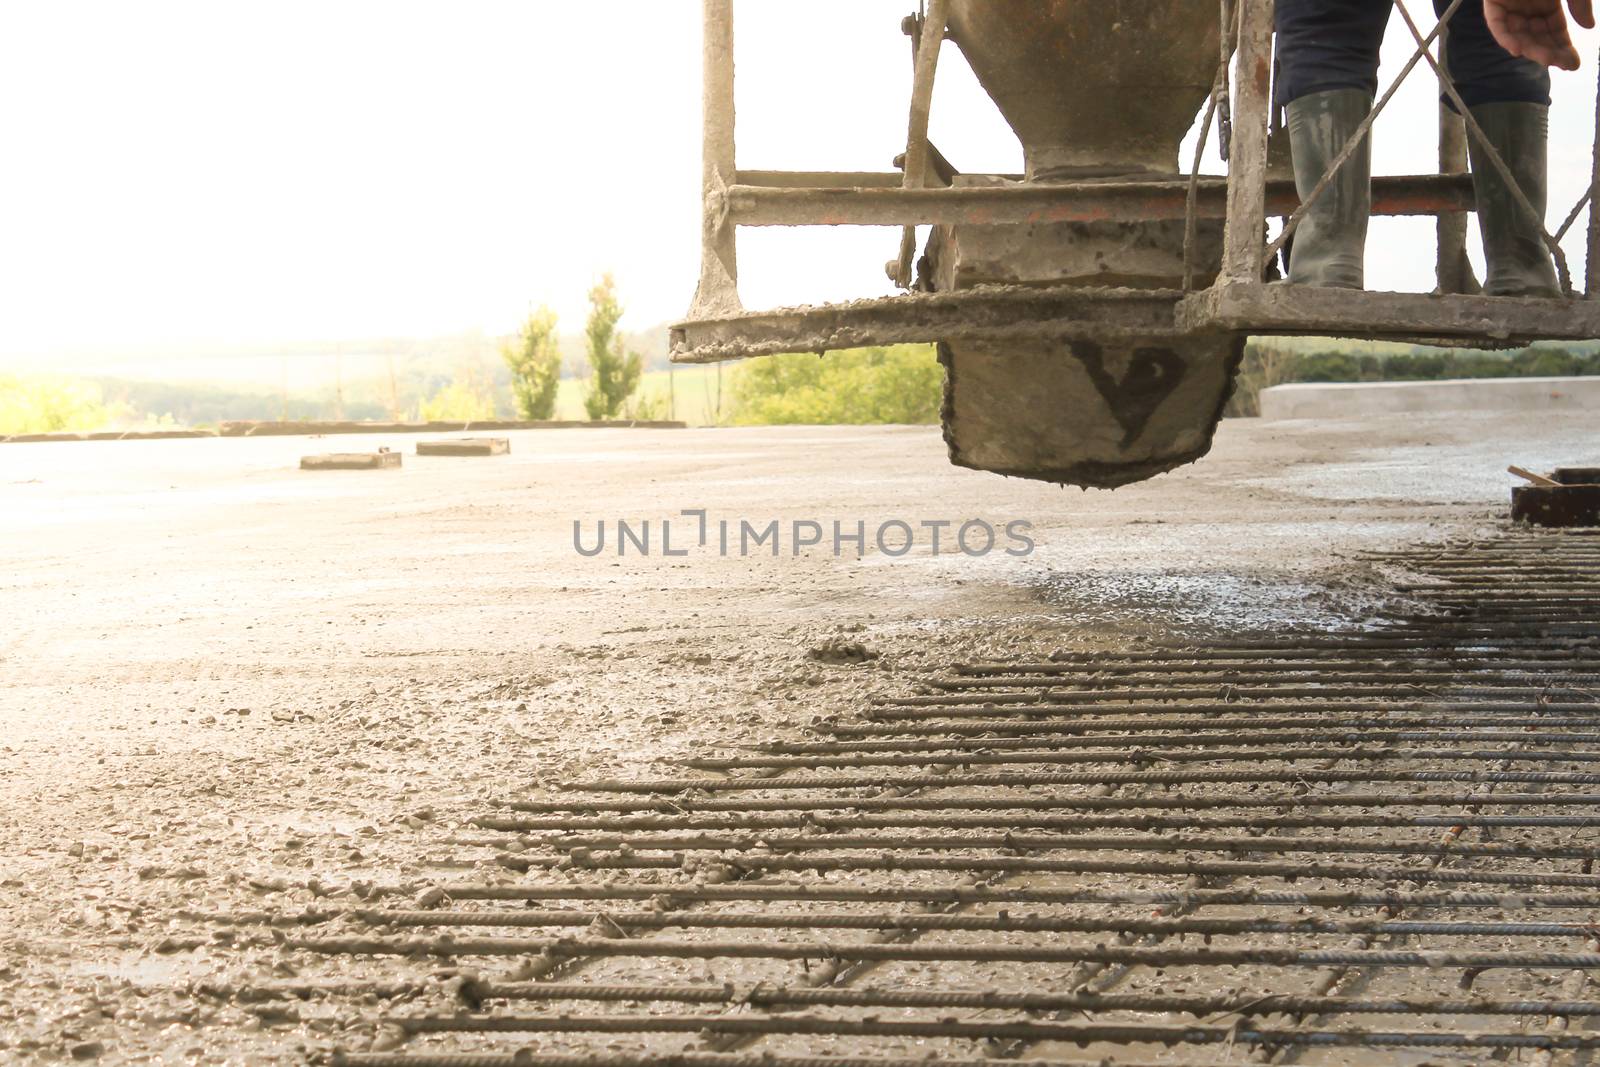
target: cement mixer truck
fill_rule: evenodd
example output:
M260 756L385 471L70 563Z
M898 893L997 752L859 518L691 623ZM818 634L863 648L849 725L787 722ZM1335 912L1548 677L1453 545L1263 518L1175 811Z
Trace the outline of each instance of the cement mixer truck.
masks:
M945 371L944 432L953 463L1005 475L1108 489L1155 476L1205 456L1229 395L1245 341L1252 335L1306 335L1504 348L1540 341L1600 338L1600 224L1593 185L1548 241L1560 273L1563 299L1498 298L1478 292L1465 252L1466 216L1475 208L1462 109L1440 107L1438 173L1374 178L1372 213L1437 217L1437 289L1431 294L1361 291L1282 284L1275 265L1327 180L1302 198L1280 162L1272 130L1273 0L931 0L901 24L914 52L907 141L893 171L870 173L740 171L736 161L733 0L704 0L703 266L693 306L672 332L673 359L690 363L899 343L936 343ZM901 293L849 303L759 311L745 309L738 295L737 230L753 226L878 226L901 230L899 253L888 268ZM1025 172L1011 175L958 173L928 141L929 113L942 50L955 46L1023 145ZM1417 50L1362 123L1364 138L1406 76L1432 68L1447 101L1454 88L1438 55L1443 26L1425 31L1399 3ZM1588 206L1590 255L1577 289L1560 242ZM1227 159L1227 176L1203 176L1199 166L1208 143ZM1180 162L1180 145L1199 122L1199 150Z

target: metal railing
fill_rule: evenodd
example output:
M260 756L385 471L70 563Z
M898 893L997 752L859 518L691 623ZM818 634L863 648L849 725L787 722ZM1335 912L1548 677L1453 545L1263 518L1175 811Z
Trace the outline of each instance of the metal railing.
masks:
M1554 234L1462 99L1445 64L1435 53L1450 22L1464 1L1453 0L1432 31L1424 35L1404 0L1394 2L1417 47L1303 203L1287 218L1279 234L1262 250L1259 235L1269 213L1265 200L1268 131L1270 123L1274 0L1222 0L1226 40L1237 41L1233 59L1240 123L1229 171L1230 205L1223 276L1232 283L1259 281L1267 263L1284 248L1314 204L1323 196L1340 169L1352 157L1403 84L1424 60L1435 71L1443 97L1454 107L1441 109L1441 169L1452 165L1449 157L1458 156L1457 169L1464 169L1465 146L1450 127L1459 124L1511 192L1519 209L1534 221L1556 265L1563 293L1575 296L1570 267L1561 242L1587 207L1591 208L1585 294L1600 297L1600 213L1592 209L1600 186L1600 127L1597 134L1591 182ZM1441 230L1439 257L1441 284L1447 276L1447 264L1457 253L1452 234L1465 231ZM1212 104L1227 91L1226 79L1219 77Z
M1184 220L1183 302L1174 309L1177 328L1461 340L1467 343L1600 337L1600 307L1587 303L1480 298L1466 255L1466 216L1476 204L1466 159L1469 138L1506 183L1522 212L1539 213L1464 104L1440 56L1445 26L1464 0L1455 0L1433 31L1423 33L1405 0L1395 1L1417 47L1322 179L1302 202L1292 181L1271 179L1268 165L1272 102L1274 0L1220 0L1220 55L1191 167L1170 181L984 182L950 184L947 167L928 141L928 113L947 25L949 0L931 0L903 24L916 54L906 148L899 172L739 171L736 158L732 0L702 0L704 25L703 255L699 283L687 320L673 335L677 357L701 361L774 351L844 347L835 338L863 344L945 339L910 329L901 315L890 328L876 319L895 314L881 298L841 316L847 305L746 314L739 297L736 231L743 226L879 226L901 228L900 250L889 271L900 289L912 288L919 225L998 225L1031 223ZM1437 73L1442 98L1438 173L1373 178L1372 214L1438 219L1437 293L1452 300L1397 293L1322 291L1289 295L1266 286L1265 272L1412 73L1424 63ZM1539 217L1539 231L1555 262L1564 293L1577 296L1563 241L1590 206L1584 297L1600 297L1600 211L1592 209L1600 190L1599 134L1588 186L1552 234ZM1202 220L1223 220L1221 271L1209 289L1210 267L1200 272L1197 234ZM1200 169L1216 129L1227 176L1205 176ZM1276 237L1268 238L1273 217L1285 220ZM750 323L754 340L746 346L742 323Z

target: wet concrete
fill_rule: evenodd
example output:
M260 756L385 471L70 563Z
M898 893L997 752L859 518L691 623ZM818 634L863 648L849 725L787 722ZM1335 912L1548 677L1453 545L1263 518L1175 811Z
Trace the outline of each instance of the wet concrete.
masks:
M352 448L341 439L215 439L0 447L0 595L9 619L0 646L0 1018L0 1061L65 1058L98 1042L101 1062L261 1062L329 1046L339 1021L268 1016L178 995L175 980L259 980L308 966L271 946L183 948L213 929L173 917L177 909L296 908L331 899L343 907L366 882L428 883L427 842L486 803L569 774L633 774L711 745L793 734L815 714L849 710L955 659L1117 645L1160 630L1204 634L1287 625L1322 627L1370 616L1386 594L1353 553L1498 526L1508 507L1510 461L1542 470L1591 458L1592 421L1577 415L1367 419L1337 424L1227 423L1203 464L1113 494L1067 491L949 468L936 429L794 429L668 432L512 433L512 455L484 464L418 457L399 471L321 475L294 469L301 454ZM687 507L750 522L1031 521L1034 556L906 555L757 554L582 558L572 547L572 523L671 518ZM862 662L829 662L810 653L844 639L879 654ZM385 975L383 962L350 963L351 974Z

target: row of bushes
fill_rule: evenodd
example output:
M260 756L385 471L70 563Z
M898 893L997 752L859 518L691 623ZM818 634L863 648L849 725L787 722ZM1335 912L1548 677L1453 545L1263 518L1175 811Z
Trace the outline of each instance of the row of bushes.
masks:
M53 375L23 376L0 374L0 436L13 434L98 429L109 423L115 414L106 402L101 388L96 382Z
M733 421L740 425L809 424L925 424L938 422L943 388L943 373L932 345L903 345L831 353L821 358L813 354L791 354L747 361L739 366L734 381Z
M789 355L748 362L740 367L735 381L734 422L746 425L792 423L833 424L938 422L943 377L932 347L908 345L834 353L821 360L812 355ZM1259 415L1259 391L1274 385L1301 382L1342 382L1419 381L1473 378L1572 376L1600 375L1600 350L1541 345L1513 352L1426 348L1353 342L1329 348L1331 342L1259 338L1248 343L1236 390L1226 413L1232 417Z
M719 401L711 419L745 425L802 424L929 424L938 422L944 376L931 345L908 345L832 353L822 359L810 354L783 355L741 363L731 375L732 413L724 415ZM1235 393L1227 412L1231 416L1257 416L1261 389L1294 382L1362 382L1499 377L1600 375L1600 351L1544 346L1508 353L1353 344L1337 347L1295 339L1257 339L1248 344ZM0 434L62 430L91 430L140 420L139 411L171 412L161 422L192 426L226 418L276 418L280 398L202 386L112 382L110 398L97 382L50 376L22 377L0 375ZM419 406L422 418L484 418L496 413L498 382L457 380L444 385ZM637 398L631 417L665 417L665 397ZM378 404L357 404L340 408L351 418L387 417ZM319 416L332 417L332 400L317 410Z

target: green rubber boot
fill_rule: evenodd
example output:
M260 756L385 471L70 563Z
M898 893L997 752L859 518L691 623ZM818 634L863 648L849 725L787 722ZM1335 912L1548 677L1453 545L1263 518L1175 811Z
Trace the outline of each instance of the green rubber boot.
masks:
M1486 295L1558 298L1562 295L1549 251L1531 217L1523 210L1475 137L1470 137L1470 158L1487 273L1483 289ZM1548 166L1548 107L1535 103L1513 102L1478 105L1470 111L1542 220L1547 206Z
M1364 288L1364 252L1371 207L1371 136L1362 142L1300 222L1293 236L1288 281L1293 284L1360 290ZM1294 100L1286 107L1297 191L1304 202L1373 106L1371 95L1360 89L1343 89L1314 93Z

